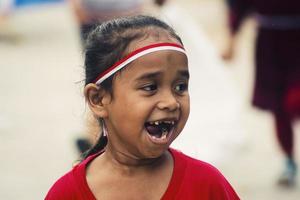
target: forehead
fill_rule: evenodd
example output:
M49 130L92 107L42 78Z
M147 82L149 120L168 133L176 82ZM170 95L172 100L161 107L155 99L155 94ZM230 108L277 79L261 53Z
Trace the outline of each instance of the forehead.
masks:
M171 36L169 32L161 28L154 27L149 27L141 31L144 33L142 37L137 39L133 41L129 44L127 49L127 53L129 53L136 50L140 48L151 44L167 42L170 43L175 43L181 45L181 44L177 39L172 36Z
M141 57L135 60L129 64L122 70L117 79L121 78L124 81L128 83L129 80L132 80L146 73L159 72L162 74L166 72L170 75L171 74L176 75L178 71L188 71L188 62L187 57L184 53L172 50L162 50L164 51L159 51L148 54ZM127 49L127 53L129 53L146 46L158 43L175 43L181 45L181 43L175 38L169 34L166 30L162 29L153 28L145 31L144 36L136 40L132 41L129 45Z
M173 80L177 77L183 74L188 74L188 61L186 56L184 53L172 50L162 50L164 51L159 51L148 54L141 57L131 63L124 68L116 77L120 81L124 84L129 84L133 81L142 80L141 77L154 77L153 75L158 78L162 78L166 80Z

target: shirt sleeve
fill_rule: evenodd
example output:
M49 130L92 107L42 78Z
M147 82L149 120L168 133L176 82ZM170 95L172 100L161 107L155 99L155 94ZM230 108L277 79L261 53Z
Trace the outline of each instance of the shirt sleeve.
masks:
M76 193L74 190L72 182L70 180L70 174L66 174L55 182L48 192L45 198L45 200L74 200L78 199L73 195Z
M226 200L240 200L240 199L237 194L232 187L229 182L225 179L223 175L220 174L219 180L216 182L215 182L213 187L211 187L212 191L211 192L211 199Z
M240 200L240 198L231 185L222 173L215 167L207 163L204 163L202 168L197 170L202 172L199 174L202 174L203 178L200 178L200 185L198 181L197 186L201 185L201 187L207 187L206 191L208 192L207 197L207 199L212 200Z

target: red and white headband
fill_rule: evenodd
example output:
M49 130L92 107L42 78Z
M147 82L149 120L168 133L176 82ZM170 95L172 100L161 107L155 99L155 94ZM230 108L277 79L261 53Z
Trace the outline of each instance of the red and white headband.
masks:
M94 81L94 83L98 85L102 83L105 80L118 71L133 61L143 56L153 52L165 50L171 50L181 52L185 54L186 54L185 50L184 50L183 46L179 45L175 43L157 43L140 48L128 54L128 55L117 62L110 67L99 75Z

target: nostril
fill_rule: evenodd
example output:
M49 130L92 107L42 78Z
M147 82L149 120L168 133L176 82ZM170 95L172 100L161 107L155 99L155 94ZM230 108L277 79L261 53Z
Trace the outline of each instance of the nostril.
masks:
M168 110L172 110L170 111L176 110L180 108L180 106L179 102L173 100L169 101L171 100L167 101L169 100L165 100L158 103L158 108L162 110L166 109Z
M172 91L168 90L163 90L165 91L161 91L159 102L157 103L157 107L162 110L169 110L171 111L176 110L181 107L180 106L179 102L176 96Z
M177 101L174 105L174 107L173 107L169 110L173 110L171 111L176 110L180 108L180 105Z

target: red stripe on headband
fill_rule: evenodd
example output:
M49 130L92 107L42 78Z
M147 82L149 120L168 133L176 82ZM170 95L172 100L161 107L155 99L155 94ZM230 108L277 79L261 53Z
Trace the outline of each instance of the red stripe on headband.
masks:
M178 44L174 43L155 43L157 44L153 44L143 47L142 47L130 53L126 56L118 61L110 67L97 76L97 78L92 82L95 83L104 76L110 72L124 62L130 58L141 52L152 48L166 46L171 46L183 49L184 51L184 47Z

